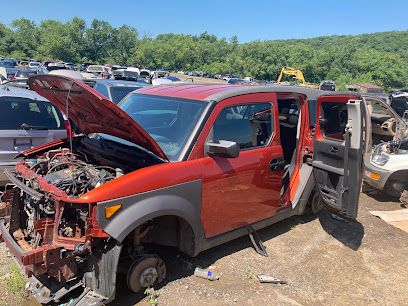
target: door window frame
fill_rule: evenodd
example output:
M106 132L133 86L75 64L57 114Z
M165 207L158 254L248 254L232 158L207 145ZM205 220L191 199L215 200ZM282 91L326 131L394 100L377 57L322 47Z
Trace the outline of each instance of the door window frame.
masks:
M227 107L246 104L271 103L273 108L273 131L272 136L268 144L264 147L250 148L251 149L260 149L276 145L280 145L279 132L279 119L277 109L277 97L276 92L267 92L263 93L256 93L240 95L227 98L217 103L213 109L194 146L188 160L208 157L205 153L205 144L209 134L216 120L223 109ZM249 150L241 150L245 152Z
M212 134L214 126L223 111L226 109L234 107L247 106L249 106L253 104L268 104L270 105L271 115L271 133L266 143L263 145L240 149L241 152L256 149L267 147L269 146L273 138L275 133L274 118L275 110L272 102L264 101L266 102L254 102L242 103L234 105L226 106L219 111L217 116L214 122L213 123L211 128L204 143L204 155L207 155L206 150L206 146L205 144L209 141L211 141L210 136ZM231 141L233 140L225 139L221 139L224 140Z
M318 97L316 106L316 119L315 136L316 140L323 140L325 139L331 141L335 141L340 143L344 143L344 139L339 139L330 137L325 135L324 127L323 129L320 124L320 119L325 118L322 115L323 109L322 105L323 103L327 103L346 104L344 99L350 100L354 100L358 98L356 95L340 95L336 96L324 95L319 97Z

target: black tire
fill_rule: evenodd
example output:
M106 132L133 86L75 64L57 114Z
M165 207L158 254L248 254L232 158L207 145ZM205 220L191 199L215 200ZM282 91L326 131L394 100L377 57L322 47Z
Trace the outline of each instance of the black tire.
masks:
M314 215L318 214L323 207L320 197L320 193L318 191L314 191L310 198L308 203L305 209L304 214L305 215Z
M387 181L387 182L384 189L387 194L388 195L394 199L395 199L399 200L403 191L406 190L408 190L408 184L405 182L400 181L402 180L397 180L392 178Z
M313 214L318 214L321 210L323 207L322 200L321 202L321 197L319 192L315 192L313 195L311 202L311 210Z

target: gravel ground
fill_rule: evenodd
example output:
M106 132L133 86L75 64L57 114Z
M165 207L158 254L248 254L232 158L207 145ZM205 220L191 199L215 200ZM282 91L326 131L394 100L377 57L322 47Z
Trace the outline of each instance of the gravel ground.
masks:
M260 235L269 253L269 257L262 257L251 248L247 236L205 252L193 259L177 258L168 267L168 279L166 284L160 288L158 300L160 305L288 305L351 305L373 305L377 304L392 305L408 304L408 267L406 263L408 259L408 234L371 215L368 210L393 210L400 209L400 204L382 198L375 193L361 195L358 223L345 223L334 219L326 212L315 217L307 216L296 217L286 220L260 231ZM146 305L149 303L140 295L132 295L125 289L118 291L118 298L114 305ZM213 282L195 277L192 273L197 265L202 267L215 266L214 272L221 274L220 280ZM259 284L255 276L260 273L268 274L287 281L288 285Z
M168 276L165 284L157 288L159 305L321 305L325 304L340 305L374 305L378 304L391 305L402 305L408 302L408 267L405 263L408 259L408 234L371 215L368 210L393 210L400 209L399 203L390 202L374 192L370 194L361 194L360 207L357 223L347 223L333 219L329 214L324 212L316 216L293 217L260 231L260 235L269 253L269 257L262 257L253 250L247 236L202 253L198 257L191 259L173 255L167 258ZM117 300L110 305L149 305L143 294L132 294L126 289L123 279L119 281ZM207 267L212 265L215 272L221 275L220 281L211 281L197 278L192 274L196 266ZM0 279L0 304L10 304L36 305L31 300L22 302L22 297L5 292ZM261 272L287 281L288 285L259 284L255 277ZM6 273L2 270L12 259L7 257L2 243L0 250L0 273Z

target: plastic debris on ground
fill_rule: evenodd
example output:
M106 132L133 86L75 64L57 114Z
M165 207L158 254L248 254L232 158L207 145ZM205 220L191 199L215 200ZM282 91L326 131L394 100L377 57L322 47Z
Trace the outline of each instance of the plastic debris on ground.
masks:
M216 280L217 280L221 277L219 275L213 274L215 273L209 270L203 269L202 269L198 267L197 266L194 272L194 275L198 277L213 281Z

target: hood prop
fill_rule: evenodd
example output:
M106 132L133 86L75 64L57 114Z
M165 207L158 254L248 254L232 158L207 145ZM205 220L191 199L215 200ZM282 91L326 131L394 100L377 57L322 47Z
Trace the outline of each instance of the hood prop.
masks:
M71 91L74 85L74 83L72 82L67 94L66 103L66 114L68 122L69 122L69 99ZM71 153L73 153L73 148L72 137L72 133L69 133L70 150Z

